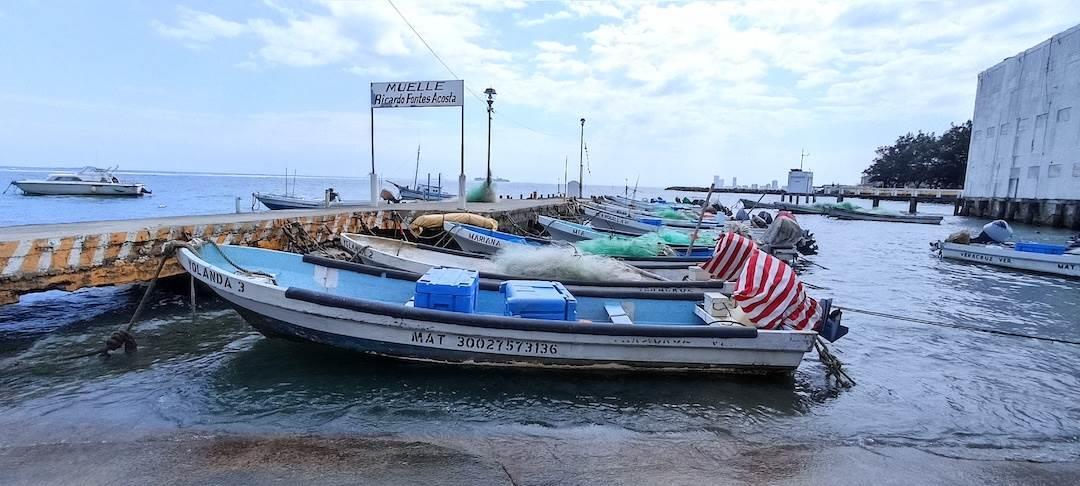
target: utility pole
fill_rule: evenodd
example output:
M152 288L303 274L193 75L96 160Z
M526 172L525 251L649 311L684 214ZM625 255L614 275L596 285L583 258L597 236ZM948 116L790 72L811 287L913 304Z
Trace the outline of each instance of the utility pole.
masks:
M564 156L564 171L563 184L564 186L563 197L569 196L568 192L568 156Z
M583 189L584 185L583 183L584 165L583 153L584 148L583 139L583 129L584 131L585 118L580 118L581 128L581 132L579 152L579 192L578 197L583 199Z
M800 171L803 170L804 161L805 157L809 156L811 154L807 153L806 153L804 149L801 149L800 166Z
M491 138L492 118L494 97L497 91L490 87L483 91L487 96L488 131L487 160L487 183L490 187L492 178L491 163Z

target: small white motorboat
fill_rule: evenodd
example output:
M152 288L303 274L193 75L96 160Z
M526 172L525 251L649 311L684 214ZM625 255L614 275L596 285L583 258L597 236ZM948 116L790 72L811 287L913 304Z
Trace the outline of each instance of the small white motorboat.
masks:
M931 244L941 257L991 265L1014 269L1072 277L1080 277L1080 249L1067 250L1064 246L1033 243L999 244L985 244L975 243L965 244L940 241Z
M152 193L143 184L122 182L113 173L116 168L102 169L87 166L77 172L66 172L52 173L44 180L27 180L15 181L11 183L27 195L63 195L86 196L139 196Z

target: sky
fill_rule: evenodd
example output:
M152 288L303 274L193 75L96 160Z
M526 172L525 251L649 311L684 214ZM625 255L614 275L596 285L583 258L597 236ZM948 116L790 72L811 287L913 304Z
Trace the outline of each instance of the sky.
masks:
M125 169L277 174L290 167L302 174L361 176L371 171L370 82L463 79L469 92L464 106L466 171L470 178L485 173L487 130L483 89L496 88L491 155L494 174L511 180L552 183L562 179L567 160L576 174L583 118L588 154L586 184L707 185L715 175L744 184L784 180L804 149L816 183L856 183L878 147L909 131L940 131L971 118L978 73L1078 23L1080 3L1074 0L896 1L767 1L652 2L476 0L185 2L104 1L60 2L14 0L0 3L0 165L39 166L119 165ZM382 176L411 178L419 144L422 173L458 174L462 115L457 108L377 109L374 114L376 171ZM436 60L409 23L445 63Z

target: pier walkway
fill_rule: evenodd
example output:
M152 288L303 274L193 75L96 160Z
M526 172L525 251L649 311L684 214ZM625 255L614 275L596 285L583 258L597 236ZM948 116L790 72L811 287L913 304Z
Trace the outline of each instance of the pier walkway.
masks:
M302 229L317 242L327 241L340 232L361 232L367 230L398 230L418 215L459 212L456 201L451 201L304 210L271 211L213 215L187 216L4 227L0 228L0 305L14 303L23 294L53 289L71 291L86 287L138 283L152 279L164 243L170 240L185 240L197 237L223 244L240 244L272 249L285 249L288 243L285 228ZM496 219L503 225L524 225L535 219L537 214L558 215L570 211L571 203L564 199L507 199L492 203L470 203L467 211ZM175 262L168 262L162 276L180 274L181 270Z

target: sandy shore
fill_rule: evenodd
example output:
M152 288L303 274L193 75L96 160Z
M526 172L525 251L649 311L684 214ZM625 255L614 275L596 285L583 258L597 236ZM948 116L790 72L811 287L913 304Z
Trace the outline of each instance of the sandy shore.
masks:
M696 447L694 453L674 457L646 443L632 444L616 441L606 448L603 443L577 443L547 438L418 440L372 437L186 435L180 434L135 440L25 445L0 448L0 485L69 484L94 485L115 484L357 484L420 485L466 484L473 485L623 484L664 486L713 484L964 485L1014 484L1037 485L1068 484L1080 476L1080 463L1045 463L954 459L902 447L831 447L819 449L788 447L747 448L721 444Z

